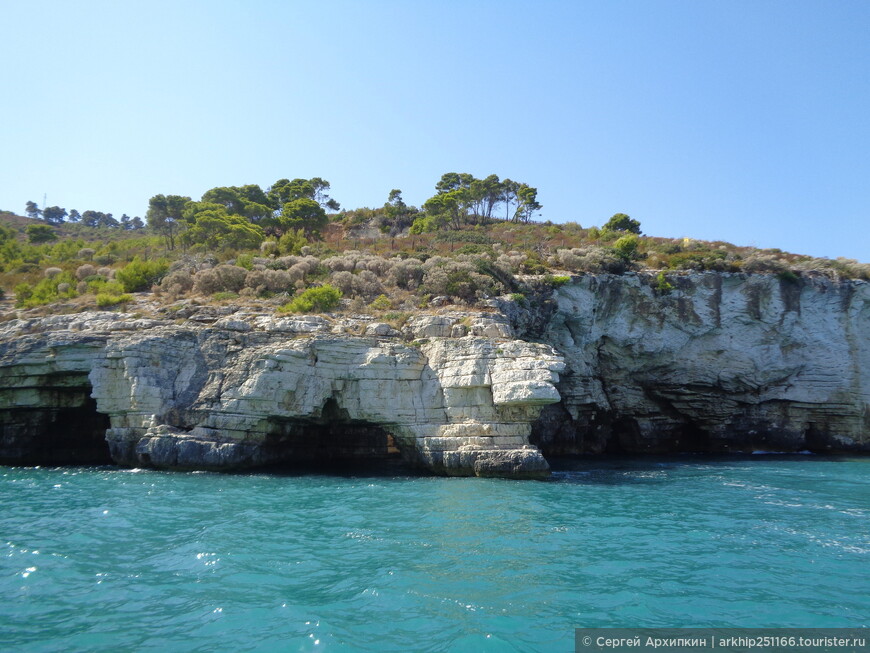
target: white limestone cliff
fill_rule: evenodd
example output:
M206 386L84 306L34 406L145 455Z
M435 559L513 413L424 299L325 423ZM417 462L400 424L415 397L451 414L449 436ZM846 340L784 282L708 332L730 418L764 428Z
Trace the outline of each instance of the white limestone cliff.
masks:
M3 441L17 443L28 434L15 426L16 415L55 411L61 404L84 409L90 396L97 402L90 410L109 419L105 435L113 461L127 465L172 468L229 469L401 453L407 461L432 471L450 475L543 476L550 469L538 449L527 443L532 423L543 405L560 400L554 385L562 360L549 346L475 336L403 342L387 329L383 338L334 335L327 319L220 318L211 327L193 323L181 326L153 321L136 324L129 316L106 313L7 323L4 328L0 361L4 374L0 389ZM50 377L66 379L63 400L42 396L32 390ZM42 428L56 432L50 415Z
M547 475L546 455L611 452L631 453L783 451L870 452L870 286L867 282L715 273L671 274L672 292L661 293L650 274L582 275L526 309L506 300L493 300L495 312L443 311L412 316L400 330L369 317L275 317L227 307L194 307L168 321L107 312L13 320L0 324L0 462L47 463L97 462L184 469L232 469L350 459L374 461L397 458L438 474L522 477Z
M557 453L708 451L857 451L870 449L870 284L863 281L833 281L824 277L780 278L776 276L711 273L671 275L675 289L666 295L656 291L653 275L592 275L577 277L555 293L556 307L542 337L565 357L567 367L558 386L563 402L547 409L535 427L534 439L547 451Z

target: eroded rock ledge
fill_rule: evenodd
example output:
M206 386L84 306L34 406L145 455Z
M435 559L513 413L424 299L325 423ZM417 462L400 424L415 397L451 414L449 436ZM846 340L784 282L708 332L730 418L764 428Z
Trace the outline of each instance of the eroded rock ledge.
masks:
M228 307L189 307L171 319L141 319L118 313L88 313L0 323L0 462L33 464L106 463L164 468L223 470L341 460L375 461L399 459L438 474L521 477L546 476L549 454L787 451L870 452L870 286L867 282L712 273L672 276L672 292L657 291L652 275L582 275L529 308L503 298L490 302L497 312L443 311L411 317L400 330L366 316L281 318Z
M181 469L231 470L283 464L358 459L379 460L395 456L435 473L458 475L540 477L550 470L539 450L528 442L531 425L543 406L560 400L554 384L565 364L550 346L473 334L475 330L504 336L509 328L502 317L464 319L460 337L437 337L444 315L411 323L409 337L417 333L435 336L406 342L389 325L363 324L370 337L347 335L348 323L317 318L278 318L237 314L205 324L193 319L181 325L111 313L91 313L5 323L0 348L0 458L6 462L61 462L54 457L60 435L79 444L66 447L67 462L103 462L92 448L102 427L111 460L121 465Z

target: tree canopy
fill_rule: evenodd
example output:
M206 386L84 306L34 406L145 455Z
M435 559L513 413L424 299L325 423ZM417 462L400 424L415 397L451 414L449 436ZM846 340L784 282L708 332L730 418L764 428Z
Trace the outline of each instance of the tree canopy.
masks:
M36 203L32 201L27 201L25 209L26 216L34 219L38 219L41 215L41 211Z
M26 227L25 232L30 243L36 244L48 242L58 239L57 233L49 226L44 224L31 224Z
M27 201L25 211L28 217L36 219L41 218L49 225L55 226L62 225L66 219L71 223L79 223L90 228L101 228L133 230L145 228L145 224L140 217L131 217L124 215L120 221L114 218L112 214L93 210L88 210L81 213L74 208L68 212L65 208L58 206L52 206L40 209L34 201Z
M280 179L265 191L257 184L215 187L205 192L198 202L186 196L170 195L156 195L150 199L147 217L149 227L166 238L168 249L174 249L178 235L184 233L180 243L185 247L200 244L210 247L254 247L265 238L266 233L279 237L291 230L300 230L308 238L317 238L328 222L326 207L337 211L340 205L327 194L331 184L320 177L309 179Z
M302 197L285 203L282 208L275 222L282 234L291 229L302 229L307 238L320 233L329 221L324 208L314 200L306 197Z
M279 211L288 201L308 198L312 200L325 209L336 211L340 209L340 204L329 196L330 183L322 178L316 177L309 180L298 178L292 180L280 179L273 184L268 191L268 196L271 201L271 206Z
M168 249L173 250L175 246L175 239L181 228L185 206L190 201L190 197L175 195L164 195L160 194L152 197L149 201L149 208L146 214L146 218L148 226L165 237Z
M623 213L615 213L604 226L604 229L612 231L621 231L640 235L641 233L639 221L632 219L627 215Z
M201 243L210 249L221 249L229 247L243 249L258 247L264 238L264 233L261 227L252 223L242 215L228 213L226 209L217 204L209 203L195 203L191 202L190 205L205 204L207 208L193 211L193 221L181 237L186 245Z
M98 227L116 228L120 227L120 223L115 219L111 213L105 213L97 211L89 210L81 214L81 224L91 227Z
M45 222L52 225L58 225L63 223L64 219L67 215L66 209L56 206L43 208L42 215Z
M505 219L517 222L529 222L542 207L537 200L537 189L526 184L506 179L502 181L494 174L482 179L477 179L472 174L451 172L443 175L436 185L436 194L422 205L426 215L416 219L413 229L417 233L444 228L457 229L466 224L483 224L497 218L499 205L504 205Z

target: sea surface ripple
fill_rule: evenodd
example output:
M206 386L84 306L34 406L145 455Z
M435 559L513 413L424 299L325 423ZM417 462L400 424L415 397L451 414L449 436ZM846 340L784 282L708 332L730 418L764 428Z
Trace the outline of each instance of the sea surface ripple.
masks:
M356 476L178 473L106 468L0 468L0 651L52 651L572 651L574 627L857 627L870 623L870 460L795 456L758 456L750 458L607 459L565 462L549 482L482 479Z

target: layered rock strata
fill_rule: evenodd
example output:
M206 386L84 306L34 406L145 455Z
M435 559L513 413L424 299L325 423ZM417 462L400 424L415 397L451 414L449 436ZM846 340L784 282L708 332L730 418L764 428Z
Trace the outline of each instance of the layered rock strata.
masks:
M97 313L14 320L0 324L0 462L35 464L114 462L132 466L219 470L351 460L372 462L400 458L431 473L534 478L548 474L547 454L791 451L870 452L870 283L815 277L694 273L668 277L673 289L662 291L652 275L582 275L526 307L505 298L490 301L496 312L441 311L413 316L400 329L364 316L279 318L228 307L187 305L168 319L138 319L126 314Z
M714 273L671 275L672 291L660 292L653 275L578 276L557 291L547 325L538 335L565 356L566 366L558 386L563 401L546 408L534 428L533 440L548 454L618 452L626 453L790 451L845 452L870 451L870 284L864 281L835 281L825 278Z
M122 465L182 469L233 469L354 459L379 460L395 454L424 469L447 475L534 477L547 475L549 467L538 449L527 442L532 423L544 405L560 400L554 385L564 364L548 345L470 335L460 338L433 337L405 342L394 328L372 322L355 324L321 318L282 319L237 314L212 320L189 320L183 325L107 313L13 321L4 325L0 356L0 460L50 462L45 454L54 444L45 441L45 424L54 424L53 431L64 431L63 409L91 416L89 439L101 424L111 460ZM346 330L382 333L383 337L348 336ZM415 328L432 330L439 317ZM57 387L75 389L58 395Z

